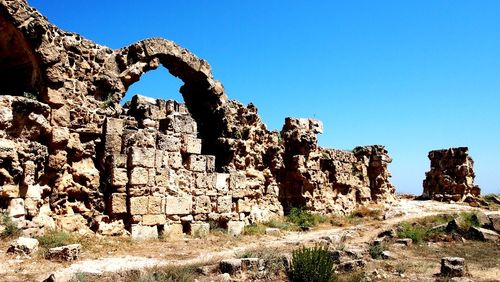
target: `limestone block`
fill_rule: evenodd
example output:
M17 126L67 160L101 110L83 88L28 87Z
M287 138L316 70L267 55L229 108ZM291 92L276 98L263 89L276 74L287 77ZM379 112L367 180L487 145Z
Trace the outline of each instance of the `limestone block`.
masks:
M210 226L209 223L191 223L190 226L190 235L196 237L204 237L208 236L210 230Z
M121 168L126 168L127 166L127 155L125 154L116 153L111 155L111 165L112 167Z
M158 230L156 226L147 226L135 224L132 224L131 229L131 235L132 239L136 240L140 240L157 239L158 237Z
M250 200L244 199L239 199L237 203L237 211L241 213L244 212L251 212L252 208L252 203Z
M72 244L70 245L62 246L60 247L50 248L46 256L46 258L51 260L70 261L77 260L79 257L81 250L81 245L79 244Z
M47 185L44 185L42 186L38 184L34 184L36 185L28 185L24 194L23 197L28 198L41 199L44 192L50 192L51 188Z
M126 194L122 193L112 193L110 199L110 210L111 214L119 214L126 213L127 211L126 198Z
M53 128L52 126L51 139L51 145L49 145L53 148L64 148L68 143L70 136L69 128L65 127L54 126Z
M163 214L164 212L165 202L164 197L154 196L149 196L148 205L148 214Z
M24 199L20 198L15 198L11 199L8 207L7 210L8 215L13 218L17 218L25 216L26 212L24 205Z
M128 161L129 163L129 167L137 167L137 166L150 168L154 168L155 166L155 150L156 149L152 148L132 147L129 151L129 157Z
M188 135L184 135L182 140L183 140L182 144L181 151L186 154L201 154L202 146L202 140L194 136Z
M157 171L155 178L156 186L163 187L163 188L168 186L169 184L169 170L167 169L163 169L159 171Z
M198 172L202 172L206 171L207 160L205 155L191 155L187 158L186 167L187 169L193 171Z
M144 185L148 184L149 176L149 172L147 168L140 167L136 167L131 170L130 174L129 183L131 185Z
M171 196L167 196L166 199L166 203L165 210L167 215L186 215L191 213L192 209L192 197L190 196L183 196L177 197Z
M230 190L234 190L245 189L246 187L246 177L244 174L238 173L231 173L229 177L229 184Z
M465 261L463 258L457 257L443 257L441 260L441 270L440 274L443 276L450 277L463 277L465 274Z
M48 167L55 170L60 170L67 162L67 152L63 150L59 150L54 154L49 155L48 162Z
M215 170L215 156L211 155L207 155L206 158L207 162L206 167L206 171L209 172L214 172Z
M219 268L221 273L228 273L226 274L234 275L241 271L241 259L223 259L225 260L221 260L219 264Z
M179 169L183 167L182 164L182 156L180 152L169 152L168 155L168 163L171 169Z
M193 134L197 134L197 127L196 123L192 117L188 114L174 114L176 115L171 115L164 119L160 121L160 130L164 132L169 131L176 133Z
M179 152L181 148L181 139L177 136L172 135L174 134L158 134L157 139L157 147L158 149L170 152Z
M104 236L119 236L127 234L127 232L125 229L125 225L123 220L117 220L107 223L101 220L98 224L98 228L97 233Z
M148 171L148 178L147 185L150 186L155 186L156 170L153 168L149 168Z
M0 186L0 197L5 198L16 198L20 197L20 190L18 185L9 184L5 184L7 185Z
M128 180L127 169L123 168L118 168L114 167L111 172L111 185L116 186L126 186L128 182Z
M220 194L227 194L227 193L229 186L228 182L229 176L229 174L225 173L216 173L216 182L215 187L219 193Z
M85 186L93 188L98 188L100 184L100 174L94 164L93 160L90 158L85 158L81 160L72 164L73 173L72 174L80 179L85 181Z
M105 130L105 134L122 135L124 126L124 120L115 118L107 117L105 121L105 126L104 124Z
M41 199L31 198L25 198L24 201L24 205L26 213L27 216L33 217L37 215L39 210L39 206L41 206L43 201Z
M122 138L120 135L112 134L106 134L104 138L105 152L109 154L119 154L121 150L122 144Z
M199 196L195 198L194 209L194 213L197 214L206 214L210 212L211 212L211 204L210 197L206 196Z
M241 221L229 221L227 224L227 228L228 234L232 236L236 236L240 235L243 231L244 230L245 222Z
M195 173L195 187L200 189L207 190L211 190L215 188L216 176L214 173Z
M37 239L25 237L19 237L19 238L10 243L10 245L7 251L9 253L24 254L29 255L33 253L38 249L39 243Z
M220 213L227 213L231 212L232 208L232 197L230 196L219 196L217 199L217 211Z
M183 232L183 228L182 224L165 224L164 227L162 235L162 238L167 239L173 240L177 240L182 239L184 235Z
M142 224L145 225L162 225L166 223L166 216L163 214L157 214L151 215L153 214L147 214L142 217Z
M143 215L148 213L148 197L146 196L141 196L139 197L131 197L130 200L130 214L133 215Z

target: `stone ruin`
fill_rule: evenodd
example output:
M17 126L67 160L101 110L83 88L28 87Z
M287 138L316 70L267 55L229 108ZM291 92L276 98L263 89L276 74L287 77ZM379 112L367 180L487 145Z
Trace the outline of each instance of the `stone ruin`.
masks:
M423 193L421 198L427 199L431 199L439 201L465 201L468 197L471 199L476 198L480 193L480 188L474 184L474 180L475 176L473 168L474 163L472 159L469 155L468 147L459 147L446 149L430 151L428 157L431 162L431 166L430 171L426 172L426 178L423 182Z
M252 103L246 106L229 99L222 84L213 78L209 64L173 42L159 38L143 40L121 49L113 50L56 27L24 0L0 0L0 143L0 207L20 225L26 235L36 235L51 227L83 233L95 232L106 235L123 234L127 229L135 237L154 237L161 233L177 235L185 233L198 234L206 232L210 223L238 231L247 224L282 215L292 207L299 207L319 213L348 213L358 206L373 202L385 202L394 200L395 189L389 180L388 164L392 161L383 146L357 147L351 152L318 147L316 134L323 132L322 123L316 119L287 118L281 132L267 130L257 113L257 109ZM180 89L185 103L136 96L122 107L120 102L129 87L140 79L141 74L162 66L185 83Z

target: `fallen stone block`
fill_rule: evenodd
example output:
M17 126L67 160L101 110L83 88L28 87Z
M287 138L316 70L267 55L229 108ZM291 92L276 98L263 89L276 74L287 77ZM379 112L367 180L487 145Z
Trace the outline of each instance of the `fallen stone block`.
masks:
M273 236L281 236L281 230L278 228L266 228L265 233L266 235Z
M202 238L208 236L210 230L210 226L209 223L191 223L190 226L190 235L195 237L199 237Z
M242 260L240 259L227 259L220 261L219 266L220 272L223 273L227 273L231 275L234 275L241 271L242 267Z
M239 236L243 231L245 226L245 222L241 221L229 221L227 224L227 231L229 235L234 236Z
M469 230L469 236L475 239L481 240L484 241L496 241L500 240L500 234L494 231L488 229L476 227L471 227Z
M241 258L241 267L242 271L253 271L255 272L259 271L263 271L265 267L265 262L263 259L257 258Z
M488 216L491 222L492 229L498 232L500 232L500 214L492 214Z
M410 246L413 242L414 241L410 238L400 238L395 241L395 243L400 244L407 246Z
M33 238L23 237L19 237L19 238L10 243L10 245L7 251L9 253L24 254L29 255L37 251L39 244L38 240Z
M79 257L81 250L81 245L79 244L72 244L70 245L62 246L49 249L48 253L46 254L46 258L50 260L70 261L77 260Z
M450 277L463 277L465 274L465 261L463 258L457 257L443 257L441 260L441 270L440 272L441 276Z
M146 226L137 224L133 224L131 228L131 235L132 239L136 240L140 240L157 239L158 237L158 228L155 226Z
M366 261L365 261L361 259L355 259L357 260L352 260L341 263L338 265L337 269L344 272L348 272L356 270L362 268L366 266Z

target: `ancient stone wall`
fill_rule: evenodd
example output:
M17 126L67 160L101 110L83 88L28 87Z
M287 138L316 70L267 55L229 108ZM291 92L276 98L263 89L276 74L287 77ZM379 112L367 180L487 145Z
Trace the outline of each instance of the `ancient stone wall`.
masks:
M469 155L468 147L459 147L457 148L451 148L447 149L430 151L427 157L431 160L430 171L426 172L426 178L423 182L423 191L422 198L432 199L440 201L462 201L469 197L474 197L480 195L480 188L474 184L474 180L475 176L473 168L474 163L472 159Z
M267 130L253 104L245 106L228 98L221 83L213 78L209 64L173 42L162 39L147 39L117 50L98 45L76 34L63 31L56 27L23 0L0 0L0 73L16 74L0 83L0 209L5 209L29 235L57 226L70 231L93 232L110 235L122 234L125 228L137 237L152 237L162 234L205 233L210 223L240 231L245 224L268 219L296 206L323 213L347 213L360 204L393 200L394 188L390 183L387 165L392 161L383 146L357 147L351 152L320 148L315 135L323 130L319 120L288 118L281 132ZM186 104L137 96L123 106L119 104L130 85L138 81L143 73L163 66L185 83L180 90Z

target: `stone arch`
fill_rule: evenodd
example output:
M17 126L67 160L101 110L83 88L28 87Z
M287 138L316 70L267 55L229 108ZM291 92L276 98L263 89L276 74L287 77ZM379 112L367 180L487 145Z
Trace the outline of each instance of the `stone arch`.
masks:
M30 98L38 98L38 94L42 93L42 77L38 59L32 47L23 34L14 26L13 21L10 15L4 8L0 6L0 75L1 79L0 88L0 94L14 95L15 96L28 95L24 93L31 93Z
M162 66L166 68L172 75L182 80L184 84L179 88L186 106L198 125L199 132L203 140L203 154L221 155L225 153L219 151L217 139L223 136L226 129L224 107L228 100L221 83L213 79L210 66L205 60L200 59L190 52L171 41L159 38L153 38L140 41L129 46L115 51L117 65L120 72L119 76L124 90L114 97L116 104L120 101L129 87L140 79L141 75Z

